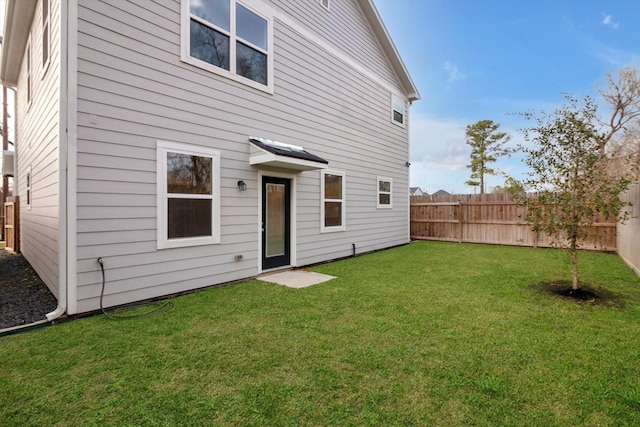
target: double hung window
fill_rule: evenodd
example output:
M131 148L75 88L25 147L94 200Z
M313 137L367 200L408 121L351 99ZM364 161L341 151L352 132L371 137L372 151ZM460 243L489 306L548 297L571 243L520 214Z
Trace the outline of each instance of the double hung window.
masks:
M27 169L26 178L26 203L27 209L31 210L32 200L32 178L31 165L29 165Z
M50 49L50 0L42 0L42 42L43 70L46 70L49 63Z
M392 178L377 177L377 198L378 196L377 204L377 208L392 208Z
M237 0L183 0L183 15L183 28L182 32L183 42L183 60L192 64L263 90L271 91L273 78L272 63L272 20L264 13L258 11L259 5L250 0L241 1Z
M396 124L405 127L405 119L406 114L405 109L405 102L400 98L392 94L392 122Z
M220 243L219 222L219 152L210 148L162 141L157 141L157 157L158 171L157 175L158 207L157 242L158 248L163 248Z
M26 85L26 89L27 105L29 106L31 102L33 95L33 79L32 70L31 47L31 40L29 40L25 51L26 59L26 78L27 80Z
M321 232L341 231L345 231L345 191L346 185L344 172L329 171L323 170L321 173Z

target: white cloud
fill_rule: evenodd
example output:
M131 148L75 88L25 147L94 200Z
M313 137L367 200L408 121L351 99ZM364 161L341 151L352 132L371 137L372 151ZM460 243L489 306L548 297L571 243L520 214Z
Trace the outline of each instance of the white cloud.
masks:
M603 25L608 26L615 30L619 28L620 23L618 22L614 22L613 17L612 15L604 15L602 22Z
M457 191L462 191L467 164L469 160L469 151L465 143L465 130L467 123L458 120L436 119L414 114L411 118L410 138L411 144L410 157L411 165L410 172L411 186L419 186L431 193L441 189L452 191L454 184Z
M444 64L443 68L448 74L448 84L450 85L454 82L458 80L463 80L467 78L467 75L461 72L460 71L457 65L447 60Z
M411 186L418 186L430 193L443 189L450 192L459 193L473 193L473 188L464 184L470 177L470 172L466 165L470 162L470 148L465 141L466 126L476 120L454 119L441 119L417 114L413 114L411 118L410 139L410 180ZM520 155L512 158L501 158L494 167L518 178L522 178L523 168ZM497 185L504 185L504 176L486 176L487 190ZM514 128L502 129L512 135L513 139L509 145L514 146L524 141Z
M590 36L584 36L583 41L584 49L586 53L611 67L618 68L630 64L637 63L640 57L640 53L637 51L631 51L615 48L596 39Z

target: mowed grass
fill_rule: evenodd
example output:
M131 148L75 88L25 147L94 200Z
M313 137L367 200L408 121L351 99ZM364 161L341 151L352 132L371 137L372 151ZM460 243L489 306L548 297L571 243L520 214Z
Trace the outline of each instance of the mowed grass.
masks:
M312 270L337 276L335 280L305 289L293 289L256 281L210 289L177 298L173 310L160 316L118 321L97 316L0 338L0 424L8 426L179 426L276 426L423 425L640 426L640 281L615 254L580 253L584 281L618 295L619 303L602 306L575 303L542 293L536 283L570 279L568 259L561 251L552 250L427 242L421 242L316 267Z

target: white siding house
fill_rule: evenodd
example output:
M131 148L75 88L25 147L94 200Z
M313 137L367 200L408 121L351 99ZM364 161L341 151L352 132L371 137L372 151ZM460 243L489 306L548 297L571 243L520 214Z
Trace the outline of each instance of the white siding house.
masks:
M409 242L408 207L409 105L420 97L370 0L176 0L170 1L8 0L0 77L5 85L17 88L17 193L21 199L22 245L24 255L59 300L59 309L49 317L97 310L102 280L98 257L103 260L107 278L104 305L117 305L255 276L272 269L297 267Z

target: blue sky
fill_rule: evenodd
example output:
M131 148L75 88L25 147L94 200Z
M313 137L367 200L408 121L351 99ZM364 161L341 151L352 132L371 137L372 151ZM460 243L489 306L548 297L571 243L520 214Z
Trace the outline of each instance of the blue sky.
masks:
M458 193L473 193L473 188L464 185L470 174L468 167L470 149L465 142L465 127L485 118L501 124L501 129L512 135L512 144L524 142L518 129L528 124L510 113L554 108L563 103L562 93L567 92L580 97L587 95L598 97L597 86L604 86L605 72L614 72L626 65L640 66L640 0L373 0L421 95L421 99L411 106L410 129L411 153L411 186L419 186L431 193L441 189ZM497 160L496 167L517 178L521 178L526 170L519 156ZM504 177L488 177L487 190L504 182Z

